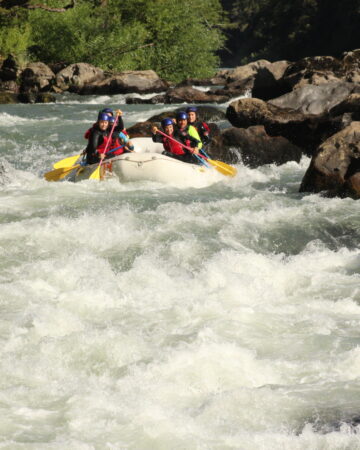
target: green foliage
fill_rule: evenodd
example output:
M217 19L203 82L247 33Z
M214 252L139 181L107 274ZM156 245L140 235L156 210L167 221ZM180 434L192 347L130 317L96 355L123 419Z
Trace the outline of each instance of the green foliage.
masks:
M230 12L232 22L237 24L237 28L232 34L230 46L237 54L238 62L244 63L254 59L263 58L274 60L284 59L295 60L305 56L320 55L331 55L338 56L341 52L360 47L359 25L360 21L360 5L359 0L343 0L342 2L325 0L269 0L236 0L231 3Z
M4 9L0 9L0 56L5 57L10 53L23 56L27 52L27 48L31 45L31 28L26 19L27 17L26 13L19 11L10 13Z
M191 0L141 0L123 0L122 7L126 13L126 17L136 17L145 25L150 40L155 45L149 50L148 61L149 67L153 68L158 74L167 79L177 81L189 77L203 77L211 75L219 63L219 59L215 52L223 45L224 39L222 32L215 26L222 18L222 11L218 0L199 0L195 2Z
M179 81L188 77L203 77L211 75L220 62L216 53L225 41L222 33L216 25L222 18L222 10L218 0L162 0L110 0L103 2L96 0L78 0L76 7L68 9L65 13L52 13L40 9L30 10L24 23L22 50L27 49L33 59L49 63L62 61L66 63L87 62L103 68L119 71L128 70L153 69L161 76L170 80ZM15 42L19 37L9 25L7 29L7 51L18 53L21 49L15 46L22 41ZM45 5L59 7L55 0L48 0Z

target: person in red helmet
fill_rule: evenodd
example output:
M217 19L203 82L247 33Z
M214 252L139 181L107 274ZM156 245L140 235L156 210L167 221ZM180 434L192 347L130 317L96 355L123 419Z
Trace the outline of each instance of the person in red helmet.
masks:
M198 154L198 147L199 141L188 134L184 132L180 133L174 126L173 120L169 118L166 118L161 121L161 125L164 133L172 139L166 137L157 133L158 129L155 125L152 128L152 140L163 144L164 148L163 154L189 163L196 164L199 162L193 153ZM183 147L183 145L193 148L193 152Z
M186 111L188 120L188 124L194 127L197 131L201 140L203 147L205 147L209 144L211 139L210 134L210 129L207 123L202 121L198 120L198 116L197 109L195 106L191 106L186 109Z

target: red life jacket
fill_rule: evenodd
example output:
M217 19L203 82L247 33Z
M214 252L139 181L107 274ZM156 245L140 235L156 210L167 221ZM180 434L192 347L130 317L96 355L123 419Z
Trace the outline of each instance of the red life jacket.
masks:
M177 155L181 155L185 154L185 151L183 149L183 148L180 143L176 142L173 141L164 136L163 139L163 145L166 151ZM169 136L172 137L173 137L173 135Z
M90 128L85 132L84 137L84 138L88 140L90 136L91 130L95 127L97 123L94 123L91 128Z
M122 145L118 137L112 137L112 141L109 146L107 153L113 149L118 147ZM124 145L123 147L115 151L110 153L111 156L115 156L124 153Z
M105 153L105 147L108 153L110 144L107 148L107 143L109 139L109 137L107 136L103 136L103 142L97 147L96 152L100 154Z

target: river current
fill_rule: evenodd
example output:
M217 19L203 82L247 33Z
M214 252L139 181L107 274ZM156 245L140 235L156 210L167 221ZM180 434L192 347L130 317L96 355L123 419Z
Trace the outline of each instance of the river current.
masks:
M80 152L85 147L84 133L94 121L98 110L106 106L122 108L126 127L168 108L163 105L125 105L123 96L81 97L63 96L56 104L0 105L0 161L5 168L0 187L0 384L0 449L96 449L173 450L242 449L360 449L360 201L297 193L309 160L250 169L238 163L238 176L201 189L166 186L151 182L121 184L117 180L49 183L41 177L55 161Z

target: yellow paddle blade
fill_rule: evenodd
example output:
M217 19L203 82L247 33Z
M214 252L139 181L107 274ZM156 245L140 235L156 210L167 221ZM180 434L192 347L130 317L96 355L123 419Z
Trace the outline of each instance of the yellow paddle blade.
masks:
M206 159L212 165L221 173L226 176L235 177L237 173L237 169L236 168L225 163L217 160Z
M81 166L80 165L80 164L74 166L65 168L59 168L51 171L44 174L44 178L48 181L58 181L62 179L67 175L73 170Z
M79 155L75 155L70 157L68 157L53 164L54 169L65 168L67 168L74 165L77 161L81 155L80 153Z
M101 180L101 173L100 168L101 170L100 164L99 164L94 172L90 175L89 179L92 179Z

